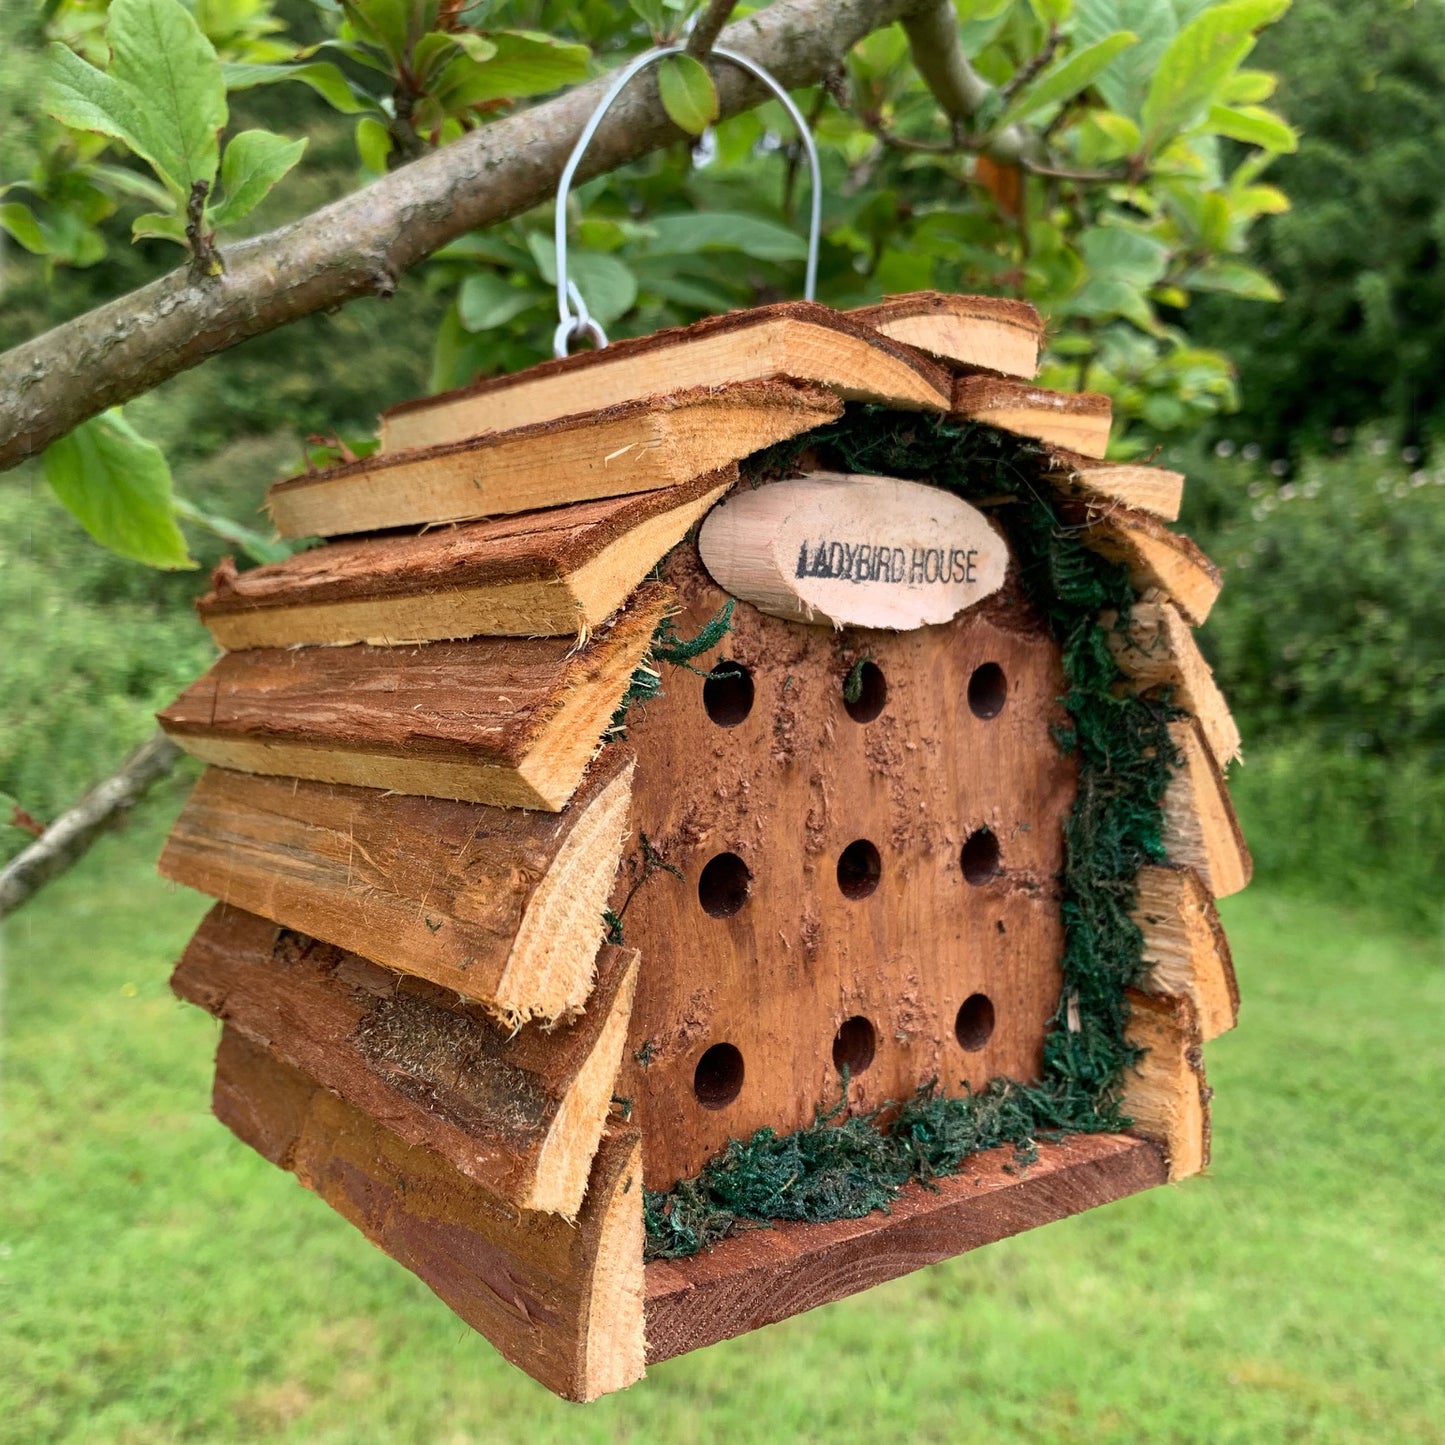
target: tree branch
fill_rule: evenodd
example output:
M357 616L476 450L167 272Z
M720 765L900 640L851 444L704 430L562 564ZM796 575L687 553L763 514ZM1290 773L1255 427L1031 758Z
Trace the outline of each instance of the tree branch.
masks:
M570 149L609 81L606 77L479 129L291 225L223 249L224 273L197 285L184 268L0 355L0 470L15 465L86 420L251 337L363 295L392 293L399 275L459 235L511 218L550 198ZM921 0L779 0L723 31L724 43L759 60L788 88L816 83L864 35L911 13ZM636 86L613 107L586 154L579 181L612 169L679 138L653 87ZM736 66L715 62L713 70L724 118L761 104L769 92Z
M71 867L103 832L134 806L156 782L171 773L181 752L163 733L157 732L130 756L116 773L92 789L0 871L0 919L15 911L45 884Z
M711 0L706 9L700 13L687 40L687 53L702 60L716 43L729 15L736 6L737 0Z

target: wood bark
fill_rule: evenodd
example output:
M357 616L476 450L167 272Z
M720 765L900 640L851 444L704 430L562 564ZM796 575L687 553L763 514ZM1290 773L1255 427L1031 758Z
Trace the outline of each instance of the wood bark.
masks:
M168 878L409 975L416 975L482 1004L511 1026L533 1019L552 1021L583 1006L593 986L595 954L604 932L602 913L615 876L625 831L634 763L628 748L616 744L604 750L568 807L560 813L524 811L208 768L188 801L165 846L158 868Z
M1028 438L1073 451L1091 458L1102 458L1107 448L1112 414L1112 403L1104 394L1055 392L1006 378L967 373L955 379L952 410L959 415Z
M648 1363L656 1363L781 1320L981 1246L1163 1183L1166 1171L1158 1148L1143 1140L1116 1135L1085 1135L1040 1145L1037 1163L1017 1167L1011 1147L972 1156L958 1176L908 1186L887 1213L828 1223L783 1223L725 1240L710 1251L684 1260L656 1260L645 1266Z
M700 387L573 414L560 419L434 445L382 453L323 472L299 476L271 486L267 505L282 536L336 535L435 524L551 507L602 497L639 493L686 483L841 415L842 403L826 388L777 379Z
M162 726L182 747L204 761L228 768L512 807L559 811L574 793L670 602L666 590L649 584L638 591L616 621L579 651L565 638L482 638L401 648L360 646L252 650L227 654L159 716Z
M229 559L212 576L212 591L197 602L198 613L220 645L229 649L365 642L387 645L487 636L588 636L620 608L654 565L736 481L735 467L680 486L628 497L599 500L405 536L389 536L333 543L301 552L285 561L238 572Z
M1187 996L1150 995L1132 989L1129 994L1131 1017L1127 1035L1129 1042L1146 1051L1136 1065L1124 1074L1123 1109L1134 1120L1130 1132L1158 1144L1164 1151L1171 1183L1201 1172L1208 1165L1210 1150L1210 1091L1204 1075L1201 1032L1195 1007Z
M257 915L219 903L203 922L171 977L172 990L386 1127L407 1143L430 1149L504 1201L525 1209L576 1218L609 1110L636 983L637 954L605 945L598 956L596 985L578 1019L548 1032L535 1024L512 1031L454 993L423 980L402 977L349 952L284 929Z
M690 1176L729 1140L766 1125L785 1131L804 1126L841 1095L840 1063L849 1063L848 1108L859 1112L908 1095L932 1077L949 1093L999 1076L1038 1078L1045 1029L1059 998L1062 936L1056 879L1062 867L1062 825L1075 796L1076 768L1053 741L1064 689L1057 648L1014 584L948 623L903 633L797 627L739 603L724 645L696 663L705 668L724 656L747 671L750 700L686 673L669 673L665 695L629 716L629 742L639 752L630 841L612 907L628 900L624 937L645 959L620 1086L647 1138L646 1171L652 1188ZM682 599L677 627L688 636L726 600L686 542L672 554L664 575ZM734 1099L711 1087L703 1056L723 1043L740 1051L742 1079ZM656 870L645 880L638 831L682 878ZM843 690L864 659L852 711Z
M221 249L224 275L197 282L186 267L54 329L0 356L0 469L14 465L101 411L148 391L167 378L247 339L363 295L391 295L402 273L465 232L499 223L549 200L578 134L610 82L606 76L484 127L289 226ZM762 62L786 87L808 86L836 67L859 38L917 8L923 0L779 0L724 29L720 42ZM654 84L638 82L611 108L579 168L579 183L683 138L664 112ZM738 114L767 100L771 93L734 64L712 61L722 117Z
M1037 311L1028 303L1004 298L931 292L918 292L886 298L882 303L854 309L848 315L900 343L917 349L948 366L963 369L977 368L1030 381L1036 374L1043 327Z
M630 1384L644 1373L642 1226L640 1138L633 1130L608 1130L595 1158L584 1205L574 1225L558 1215L519 1211L460 1173L442 1156L398 1137L369 1114L349 1105L228 1027L219 1046L213 1104L218 1119L264 1157L289 1171L425 1284L514 1364L566 1399L588 1400Z
M876 402L903 409L947 410L951 384L947 373L926 358L829 307L807 302L784 302L726 314L541 363L511 375L487 378L443 395L404 402L382 418L382 452L455 442L484 433L539 426L584 412L628 406L690 388L710 388L785 377L827 388L844 399Z
M170 775L181 753L175 744L159 732L135 750L115 773L93 788L48 826L38 838L0 869L0 919L12 913L49 882L77 862L104 831L118 823L155 783Z

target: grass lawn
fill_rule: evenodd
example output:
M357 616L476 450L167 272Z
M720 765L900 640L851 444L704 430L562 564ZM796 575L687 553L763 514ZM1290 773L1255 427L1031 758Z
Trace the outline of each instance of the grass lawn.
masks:
M1445 1045L1445 965L1438 940L1410 939L1375 921L1255 891L1225 907L1245 999L1243 1028L1209 1047L1208 1069L1217 1092L1212 1173L1015 1239L754 1335L654 1369L646 1382L590 1408L563 1405L503 1362L418 1284L291 1180L240 1146L207 1112L212 1021L170 998L166 974L205 905L154 878L159 829L153 819L103 843L80 868L13 919L7 930L0 1182L0 1441L426 1442L883 1440L922 1441L1445 1441Z

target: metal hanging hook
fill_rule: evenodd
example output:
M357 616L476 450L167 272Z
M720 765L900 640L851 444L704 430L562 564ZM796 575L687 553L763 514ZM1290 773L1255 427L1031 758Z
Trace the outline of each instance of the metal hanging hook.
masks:
M643 52L619 71L581 132L559 179L554 225L559 323L554 333L554 355L559 358L567 356L569 343L575 337L588 335L599 348L608 344L604 330L589 313L578 288L568 275L566 209L568 196L580 162L607 111L635 75L653 63L685 51L685 44L671 44ZM742 53L715 46L708 54L739 66L764 84L782 104L795 125L808 159L811 183L810 223L803 299L814 301L821 228L821 170L817 150L807 121L785 88L760 64Z

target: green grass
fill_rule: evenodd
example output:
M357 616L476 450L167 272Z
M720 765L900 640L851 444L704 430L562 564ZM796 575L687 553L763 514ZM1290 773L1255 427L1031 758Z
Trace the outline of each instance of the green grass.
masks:
M1244 1026L1208 1049L1215 1100L1215 1163L1209 1177L1119 1203L980 1252L760 1333L660 1367L631 1391L586 1409L562 1404L508 1366L415 1282L314 1199L232 1139L207 1113L212 1022L170 998L166 973L205 905L158 882L150 869L160 832L153 818L102 844L80 868L13 919L8 929L0 1194L0 1441L434 1442L888 1440L911 1441L1445 1441L1445 1332L1439 1327L1445 1252L1442 1011L1445 971L1438 941L1400 936L1378 921L1257 891L1226 907L1245 999Z

